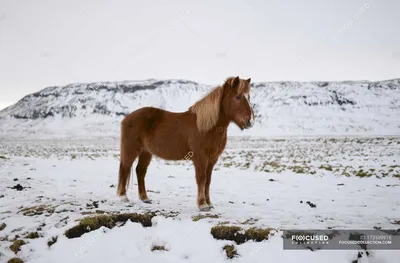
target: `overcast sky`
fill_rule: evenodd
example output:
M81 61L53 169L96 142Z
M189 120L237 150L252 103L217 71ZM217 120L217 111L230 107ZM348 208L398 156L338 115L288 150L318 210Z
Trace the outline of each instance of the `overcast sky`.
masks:
M25 95L42 89L47 86L81 82L127 80L181 78L209 84L220 84L226 77L234 75L251 78L255 81L286 80L380 80L400 77L400 0L374 0L366 1L350 0L299 1L271 0L179 1L126 1L70 0L66 1L40 0L0 0L0 108L17 101Z

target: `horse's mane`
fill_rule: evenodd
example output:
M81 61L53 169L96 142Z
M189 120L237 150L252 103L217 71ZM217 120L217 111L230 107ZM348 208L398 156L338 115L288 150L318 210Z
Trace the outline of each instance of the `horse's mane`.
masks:
M222 86L218 86L207 95L197 102L191 107L190 106L190 111L196 114L197 120L196 119L198 130L201 132L206 132L212 129L216 124L218 120L220 112L222 100L224 93L224 91L227 86L231 87L235 78L236 77L229 77ZM243 92L246 86L243 80L240 79L238 87L238 93Z

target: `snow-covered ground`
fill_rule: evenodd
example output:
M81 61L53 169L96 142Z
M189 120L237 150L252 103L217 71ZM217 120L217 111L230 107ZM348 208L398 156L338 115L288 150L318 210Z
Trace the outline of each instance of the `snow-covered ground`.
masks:
M45 140L41 141L19 140L1 140L0 149L0 227L4 222L5 226L0 232L0 262L6 262L9 258L18 257L27 262L233 262L356 262L359 251L298 250L294 251L283 250L282 229L368 229L377 228L398 229L400 220L400 137L372 138L294 138L284 139L236 138L232 136L212 175L211 195L215 208L209 213L200 213L196 206L196 188L193 167L188 161L171 162L154 158L148 169L146 184L152 204L141 203L137 197L136 180L134 173L128 195L132 202L128 204L120 202L116 196L117 175L119 164L118 140ZM144 227L138 223L128 222L124 225L110 229L103 227L85 234L78 238L68 239L63 233L78 224L77 220L102 213L144 213L155 212L151 227ZM209 230L217 224L240 226L244 228L256 227L277 229L267 240L260 242L249 241L240 245L235 244L239 256L228 260L222 247L235 242L214 239ZM362 254L358 262L398 262L400 251L377 250ZM16 255L9 248L15 239L22 239L26 243ZM34 239L25 238L30 232L38 232L39 238ZM162 246L168 251L152 251L153 246ZM50 247L46 243L56 237L58 241ZM312 208L307 201L317 205Z

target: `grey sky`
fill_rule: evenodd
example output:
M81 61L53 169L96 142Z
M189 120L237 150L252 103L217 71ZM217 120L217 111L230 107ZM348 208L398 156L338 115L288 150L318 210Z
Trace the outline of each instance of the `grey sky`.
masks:
M351 1L347 0L315 1L284 0L196 1L118 1L72 0L64 1L44 0L38 1L0 0L0 108L15 102L25 95L39 90L47 86L81 82L123 80L182 78L210 84L218 84L228 76L235 75L250 77L255 81L284 80L380 80L400 77L400 0L389 0Z

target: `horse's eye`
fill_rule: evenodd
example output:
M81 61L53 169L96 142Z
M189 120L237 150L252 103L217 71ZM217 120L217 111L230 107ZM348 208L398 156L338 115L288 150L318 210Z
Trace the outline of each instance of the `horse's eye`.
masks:
M236 98L236 99L240 100L241 99L241 95L237 95Z

